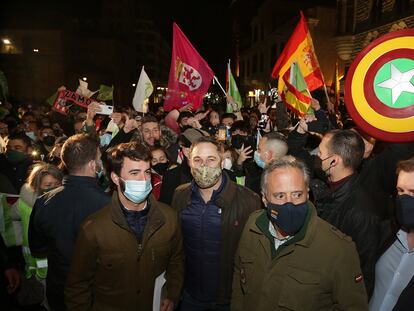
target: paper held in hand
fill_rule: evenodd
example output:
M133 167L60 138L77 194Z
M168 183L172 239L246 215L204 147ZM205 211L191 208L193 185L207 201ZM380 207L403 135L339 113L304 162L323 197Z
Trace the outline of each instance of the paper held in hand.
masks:
M154 290L153 301L153 311L158 311L160 310L162 295L162 290L164 285L166 281L165 276L165 271L159 275L155 280Z

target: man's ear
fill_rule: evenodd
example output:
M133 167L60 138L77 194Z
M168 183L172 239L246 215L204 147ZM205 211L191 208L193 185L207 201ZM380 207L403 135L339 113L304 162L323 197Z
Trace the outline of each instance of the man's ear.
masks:
M96 172L96 164L95 160L90 160L92 161L89 161L87 165L88 165L89 169L94 172Z
M262 201L265 207L266 205L267 207L268 202L266 198L265 194L262 190L261 194L262 192Z
M116 186L119 186L119 176L113 172L111 172L111 179Z

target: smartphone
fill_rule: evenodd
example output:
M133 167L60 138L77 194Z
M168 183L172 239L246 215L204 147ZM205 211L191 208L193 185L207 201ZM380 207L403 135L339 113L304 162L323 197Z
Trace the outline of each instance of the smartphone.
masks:
M97 112L97 114L108 115L112 114L113 112L113 106L101 104L99 105L101 110L102 111Z
M218 130L218 141L226 141L227 133L227 128L224 126L220 126Z

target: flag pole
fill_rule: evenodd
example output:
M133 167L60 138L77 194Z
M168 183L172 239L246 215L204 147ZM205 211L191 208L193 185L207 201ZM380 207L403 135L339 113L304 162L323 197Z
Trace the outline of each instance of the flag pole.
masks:
M217 83L223 92L226 97L227 95L224 89L218 80L216 76L215 75L213 79L217 82Z

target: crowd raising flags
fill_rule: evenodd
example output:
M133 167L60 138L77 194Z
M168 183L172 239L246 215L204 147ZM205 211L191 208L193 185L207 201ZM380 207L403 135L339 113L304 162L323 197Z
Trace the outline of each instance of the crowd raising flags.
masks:
M171 64L168 85L168 89L165 100L164 107L165 112L176 108L180 108L190 103L193 105L193 110L197 110L203 103L203 99L209 88L212 80L215 75L207 63L200 55L175 22L173 25L173 44Z
M296 86L291 83L285 90L286 80L287 82L291 74L285 75L289 70L294 75L303 77L309 91L314 90L324 85L323 77L314 49L312 40L303 12L299 12L301 17L299 22L277 61L272 72L272 76L274 79L278 79L278 90L280 94L288 92L285 96L286 100L291 100L291 102L285 102L292 110L300 115L305 114L308 110L305 98L295 98L299 93L304 94L300 89L295 91L291 88ZM292 64L294 63L298 64L293 66L295 72L292 72Z

